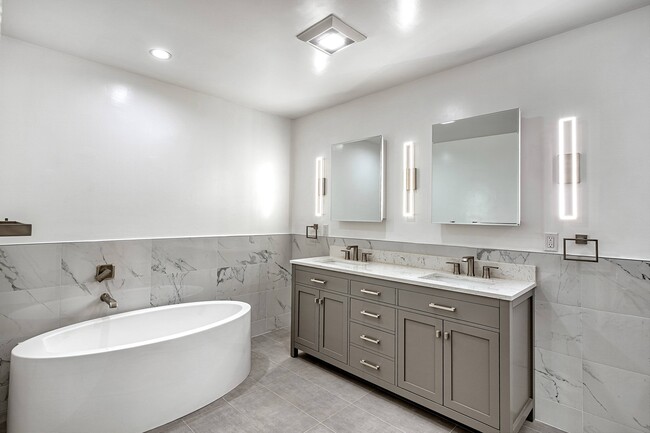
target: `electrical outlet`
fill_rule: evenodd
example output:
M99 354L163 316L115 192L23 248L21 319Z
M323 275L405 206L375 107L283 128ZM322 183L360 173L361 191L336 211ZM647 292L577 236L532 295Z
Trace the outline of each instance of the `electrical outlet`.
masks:
M544 236L544 250L547 251L558 251L558 233L545 233Z

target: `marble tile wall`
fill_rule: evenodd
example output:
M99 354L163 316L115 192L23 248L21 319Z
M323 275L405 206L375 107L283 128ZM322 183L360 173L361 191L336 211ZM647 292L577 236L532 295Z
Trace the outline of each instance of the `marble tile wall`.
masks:
M341 238L308 239L295 234L292 239L292 257L299 258L327 255L347 245L358 245L364 249L368 249L453 257L472 255L479 260L536 266L537 285L535 303L535 351L536 419L569 432L602 433L650 433L650 261L601 258L600 263L586 263L563 261L560 255L512 251Z
M205 300L223 299L244 301L251 305L252 334L258 335L290 324L290 278L291 236L287 235L245 236L168 239L0 246L0 426L6 417L10 352L17 343L39 334L63 326L111 314L155 306ZM96 265L110 263L116 266L116 278L99 283L94 280ZM98 300L102 292L110 292L119 304L118 310L110 309Z

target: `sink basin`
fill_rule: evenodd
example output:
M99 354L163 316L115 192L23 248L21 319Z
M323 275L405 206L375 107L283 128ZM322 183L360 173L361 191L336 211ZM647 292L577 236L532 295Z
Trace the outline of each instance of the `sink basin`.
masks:
M491 286L495 283L491 280L483 279L475 277L469 277L458 275L454 275L437 272L436 272L419 277L419 278L428 280L444 282L447 283L462 284L462 283L475 285Z
M340 268L353 270L365 267L368 264L364 262L348 261L332 258L329 258L319 261L319 263L328 264Z

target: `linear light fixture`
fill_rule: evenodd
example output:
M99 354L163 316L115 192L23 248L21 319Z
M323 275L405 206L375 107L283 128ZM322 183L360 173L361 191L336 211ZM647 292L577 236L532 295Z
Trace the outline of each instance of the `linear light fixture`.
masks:
M338 51L355 43L365 40L367 37L345 23L334 15L332 14L297 35L297 38L311 45L315 48L329 55L333 54Z
M324 176L324 158L319 156L316 160L315 192L315 216L319 217L323 215L324 211L324 197L326 193L326 180Z
M558 126L558 150L559 156L558 163L559 185L559 201L558 205L559 211L559 218L562 220L575 220L578 216L578 210L577 205L578 201L577 186L579 179L579 162L577 150L577 138L576 117L568 117L559 119ZM566 195L566 184L570 184L571 197L570 212L567 210ZM566 154L566 147L570 147L570 154ZM570 165L570 170L567 174L567 161ZM567 135L571 144L566 145ZM567 134L567 126L570 132Z
M406 217L414 217L414 193L417 187L416 180L416 169L414 165L414 143L411 141L406 141L403 146L403 171L404 175L403 204L403 215Z

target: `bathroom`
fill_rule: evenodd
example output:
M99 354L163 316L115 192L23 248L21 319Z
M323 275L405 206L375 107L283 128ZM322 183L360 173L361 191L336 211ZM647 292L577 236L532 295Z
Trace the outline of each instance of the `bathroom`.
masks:
M327 256L355 267L365 251L370 265L386 261L419 263L435 256L455 260L473 256L477 279L486 264L495 266L493 282L507 270L533 270L531 371L533 415L515 430L523 432L650 433L650 201L648 197L650 148L650 0L517 3L513 0L438 2L410 0L334 2L220 0L188 6L186 2L0 0L0 218L24 224L0 224L0 430L4 432L11 405L11 351L35 336L90 320L196 302L233 301L250 305L251 369L243 383L205 407L156 427L158 432L193 433L229 431L324 432L508 431L490 425L483 429L407 397L303 351L294 359L290 349L296 260ZM518 108L519 140L516 222L496 225L434 222L432 129L435 125ZM334 145L380 136L382 140L381 213L374 221L335 217L336 183L343 179L333 163ZM295 36L333 13L364 37L330 56ZM359 260L345 261L343 249L358 245ZM98 265L114 265L110 278L98 277ZM569 188L560 188L559 177L570 178L579 177ZM167 50L170 59L153 58L151 49ZM117 303L116 309L99 299L105 292ZM444 262L435 270L453 275L453 268ZM413 187L405 188L405 170L413 174ZM169 397L182 400L185 395L170 387ZM575 133L561 135L565 118ZM580 162L558 158L570 152ZM571 204L560 207L561 192ZM9 225L25 232L7 234Z

